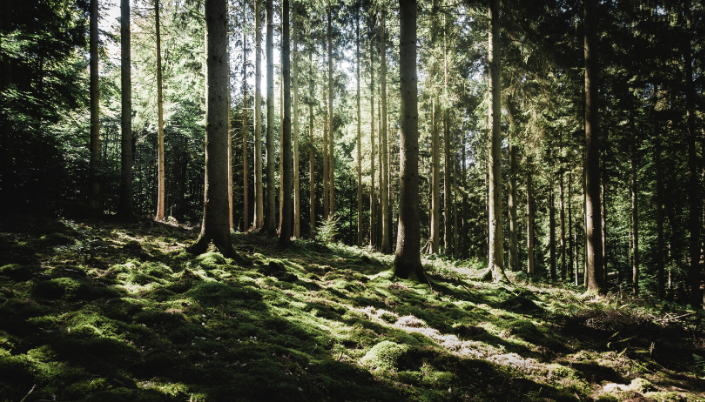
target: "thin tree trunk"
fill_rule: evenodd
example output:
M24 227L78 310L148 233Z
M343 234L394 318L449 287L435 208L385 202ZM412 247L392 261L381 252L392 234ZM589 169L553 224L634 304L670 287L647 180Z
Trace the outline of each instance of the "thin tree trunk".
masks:
M556 270L555 249L555 209L554 188L554 184L552 179L549 189L549 254L550 274L552 282L557 280Z
M529 160L527 168L527 272L530 276L535 274L535 264L534 249L535 245L534 234L534 207L532 175L533 175L532 168Z
M381 197L381 217L382 231L381 246L382 252L386 254L391 252L391 231L389 219L389 179L388 164L387 113L386 88L387 84L386 36L386 8L382 4L380 16L380 87L380 105L381 117L380 121L381 125L380 137L381 175L380 187Z
M314 119L312 103L309 103L309 184L310 192L309 196L310 208L310 239L315 239L316 226L315 203L315 195L316 183L314 179L315 175L314 167L314 153L315 149L314 144ZM310 98L315 99L315 87L313 65L313 55L314 45L312 44L309 49L309 84Z
M164 220L165 216L165 160L164 137L163 104L162 87L163 87L162 74L161 44L160 25L160 5L159 0L155 0L155 16L156 38L157 99L158 113L158 179L157 208L156 219L160 221Z
M566 263L566 248L565 225L565 216L564 193L564 175L562 171L559 175L559 213L560 235L560 256L561 276L562 280L566 280L568 276L568 269Z
M330 207L329 200L329 172L328 143L328 114L327 112L323 119L323 194L323 219L326 220L329 218ZM324 103L327 109L328 104L326 87L325 84L322 88ZM324 53L326 53L327 43L324 41Z
M689 208L690 238L690 248L689 252L690 264L688 280L691 289L690 296L690 303L693 309L699 308L703 301L700 288L701 284L700 273L700 246L699 237L700 233L699 190L699 181L697 173L697 163L695 123L695 96L694 85L692 81L692 66L693 56L691 40L692 20L690 1L686 0L684 6L688 34L686 39L684 59L685 63L685 83L687 118L688 166L688 186Z
M374 45L372 33L375 27L371 26L370 41L370 115L371 121L370 134L371 146L370 150L371 154L370 162L371 170L370 208L370 247L375 248L377 243L376 234L376 208L375 185L375 146L374 140L375 126L374 103L374 98L375 94L374 89Z
M283 79L283 105L282 150L283 169L282 182L283 193L282 224L280 233L279 244L285 246L291 242L292 228L292 204L291 200L292 174L292 150L291 127L290 65L290 37L289 4L289 0L283 0L282 28L283 34L282 59Z
M93 215L101 215L99 170L100 158L100 112L99 73L98 36L99 0L90 0L90 109L91 115L90 138L90 164L89 168L90 174L89 209Z
M401 147L400 186L399 208L400 212L398 231L394 273L401 278L407 278L411 272L415 272L419 280L425 279L420 257L420 242L418 170L418 126L416 56L417 37L416 32L416 0L399 0L400 30L400 89Z
M488 152L489 160L489 243L489 267L492 272L493 282L507 282L504 266L502 223L503 218L501 197L502 187L501 164L501 101L499 27L499 0L490 0L490 20L491 28L489 33L488 50L488 63L490 67L490 103L491 107L488 126L491 127L490 152Z
M664 221L663 204L663 188L661 158L661 132L655 102L654 109L654 151L655 169L656 191L655 197L656 201L657 227L657 239L656 260L658 288L657 294L660 299L665 299L666 295L665 291L664 258L664 240L663 225Z
M330 0L328 2L328 25L327 29L328 51L328 111L329 155L329 161L328 168L330 177L329 188L330 193L329 198L329 215L331 219L335 219L334 209L335 181L335 164L334 141L333 118L333 100L334 94L333 71L332 46L332 14ZM334 236L331 236L330 241L334 240Z
M189 252L199 254L206 251L211 240L225 257L234 258L242 261L232 247L228 220L227 169L227 119L229 106L227 103L229 88L227 84L229 70L227 52L227 2L223 0L206 0L205 5L206 35L206 58L207 62L206 79L206 131L204 205L204 213L200 236L194 245L189 248Z
M607 217L606 206L606 201L607 171L604 167L605 162L603 157L601 164L602 169L601 170L602 175L601 178L601 215L602 244L602 272L603 282L606 288L608 286L607 275L607 244L606 240L607 234L606 221Z
M294 4L293 17L293 69L292 73L293 77L293 131L293 162L294 200L293 223L293 237L297 239L301 238L300 227L300 188L299 165L299 130L298 107L298 31L297 23L298 21L298 15L296 11L296 7Z
M227 182L229 215L228 213L229 220L229 228L232 232L235 228L234 215L234 191L233 184L234 180L233 173L233 137L231 123L231 112L230 79L230 74L228 74L228 84L227 102L228 106L227 113L227 130L228 134L227 141L227 175L228 173ZM228 51L228 58L229 56L229 49Z
M243 47L243 143L242 147L243 173L243 231L246 231L250 226L248 182L248 171L247 148L247 135L248 131L247 118L247 44L246 28L245 25L246 21L243 19L242 45ZM244 3L242 8L245 9Z
M133 192L133 178L132 167L133 163L132 144L132 130L131 119L132 115L131 92L132 86L131 86L130 21L130 0L121 0L121 94L122 99L121 112L121 126L122 130L121 147L121 173L119 215L122 220L131 221L135 219L134 215Z
M465 134L461 132L462 144L462 178L461 183L463 188L462 197L462 228L460 238L461 259L468 258L467 246L466 245L468 226L467 219L467 172Z
M567 196L568 218L568 231L567 235L568 241L568 249L567 253L568 259L568 282L572 283L575 276L573 272L574 261L573 254L573 248L574 244L573 237L572 214L572 175L570 171L568 171Z
M359 15L359 10L358 8L356 18L356 59L357 89L357 180L357 208L358 218L357 222L358 226L358 232L357 243L358 247L362 247L363 240L362 221L362 171L361 130L361 102L360 79L360 38Z
M266 0L266 17L267 29L266 36L267 78L267 97L266 104L267 108L266 147L267 192L266 203L266 212L264 216L264 231L271 236L276 234L275 166L274 133L274 110L273 57L273 0Z
M597 0L584 0L585 24L584 44L585 64L585 106L586 170L586 229L587 247L586 251L588 291L594 293L604 293L604 288L602 269L602 246L600 192L600 160L598 101L598 87L597 76L598 72L597 47L597 21L596 10Z
M283 182L284 174L284 143L283 139L284 133L284 90L283 63L280 72L280 104L279 102L280 110L280 147L279 170L280 185L279 190L279 218L278 233L281 234L281 232L284 216L284 180ZM283 54L283 41L280 55Z
M261 19L261 0L255 0L255 109L254 113L255 125L255 130L254 135L255 139L254 152L254 168L255 172L254 177L255 206L254 215L254 223L255 229L261 229L264 225L264 204L262 176L262 160L261 137L261 91L260 84L262 72L261 71L261 38L262 34Z
M638 214L638 194L636 173L637 155L636 146L632 144L631 157L631 190L632 222L633 244L633 248L632 252L633 256L633 292L636 297L639 293L639 252L638 248L639 242L638 221L639 223Z
M516 181L517 177L517 158L513 135L516 129L516 124L514 120L516 117L516 111L513 102L508 101L508 107L510 111L512 122L511 126L508 131L510 136L509 141L509 194L508 201L509 223L509 268L513 271L518 271L521 269L519 261L518 236L517 203L517 185Z
M432 167L432 197L431 202L432 206L431 221L431 251L434 255L440 252L440 152L440 142L438 126L439 114L439 101L438 90L431 85L432 96L431 103ZM437 41L437 32L438 0L433 0L431 15L432 22L431 33L431 46L435 46ZM431 62L431 80L435 80L438 70L436 58L434 57Z

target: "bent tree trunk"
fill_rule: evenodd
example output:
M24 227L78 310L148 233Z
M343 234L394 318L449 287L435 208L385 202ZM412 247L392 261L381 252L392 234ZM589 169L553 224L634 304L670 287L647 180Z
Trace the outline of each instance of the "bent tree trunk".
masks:
M228 134L228 88L227 25L226 0L206 0L205 6L206 28L206 57L207 61L206 80L206 129L204 211L201 233L195 244L187 250L193 254L205 253L211 240L224 256L241 260L232 247L229 224L227 153Z
M399 0L400 28L400 83L401 151L399 212L400 216L399 220L394 274L402 278L407 278L411 272L415 272L421 281L425 278L420 258L420 242L418 164L418 120L417 97L416 46L417 39L416 30L416 0Z

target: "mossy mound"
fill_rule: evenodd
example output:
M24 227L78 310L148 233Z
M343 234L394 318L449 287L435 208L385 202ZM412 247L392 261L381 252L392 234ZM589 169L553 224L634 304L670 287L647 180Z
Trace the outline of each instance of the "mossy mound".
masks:
M368 351L364 357L359 362L364 366L371 367L369 369L398 370L400 361L404 356L408 350L408 346L389 341L384 341L377 344Z
M522 296L515 296L508 299L500 304L501 307L507 310L521 312L539 312L543 309L537 305L531 300L526 297Z
M231 286L218 282L205 282L197 285L185 293L186 296L198 301L212 305L226 304L235 300L260 300L262 297L255 289L249 286Z
M72 244L74 243L74 239L62 233L54 233L48 234L40 237L38 243L43 246L59 246Z
M103 296L102 292L85 282L74 278L63 277L40 281L34 286L33 295L38 298L45 299L60 299L68 301L87 301L96 299Z
M4 276L16 281L24 281L30 279L32 275L31 268L23 265L17 264L8 264L0 267L0 276Z
M221 253L214 252L208 252L200 255L193 259L192 264L199 266L205 270L213 270L218 268L221 266L226 264L226 260Z

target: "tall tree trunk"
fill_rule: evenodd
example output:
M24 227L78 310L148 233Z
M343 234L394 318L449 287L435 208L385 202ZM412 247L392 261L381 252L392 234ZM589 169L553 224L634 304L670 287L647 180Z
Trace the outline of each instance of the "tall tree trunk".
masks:
M282 179L283 197L282 224L280 233L279 244L285 246L291 242L292 228L292 204L291 200L292 176L292 150L291 127L290 65L290 41L289 0L283 0L282 28L283 34L282 59L283 79L283 107L282 148L283 172Z
M461 184L463 189L462 194L462 209L461 215L462 217L460 241L461 258L465 259L468 258L467 246L466 246L468 226L467 219L467 172L465 134L461 132L462 144L461 142L462 150L462 177Z
M513 135L516 130L516 109L513 101L508 101L507 104L510 112L512 123L508 131L510 136L509 141L509 194L508 201L509 223L509 268L513 271L518 271L521 269L519 261L518 236L517 203L517 184L516 182L518 169L517 164L516 146L514 143Z
M91 115L90 138L90 169L89 209L93 215L101 215L99 170L100 158L100 136L99 73L98 36L99 0L90 0L90 109ZM3 175L4 180L8 179Z
M229 105L227 103L229 88L228 82L227 31L227 0L206 0L205 5L206 33L206 58L207 62L206 79L206 128L204 212L200 236L194 245L189 248L189 252L199 254L206 251L211 240L225 257L241 259L232 247L228 220L227 167L227 118Z
M418 178L418 127L416 55L417 36L416 31L416 0L399 0L400 30L400 83L401 151L399 212L400 210L394 273L401 278L407 278L411 272L415 272L420 281L426 278L420 258L419 189Z
M488 63L490 67L490 89L489 93L490 99L489 127L491 127L490 149L488 153L489 159L489 266L492 272L493 282L507 282L504 267L502 223L503 218L501 197L502 187L501 164L501 101L499 27L499 0L490 0L490 13L489 17L491 26L488 44Z
M699 181L697 171L697 163L695 123L695 113L694 106L695 96L694 85L692 81L692 66L693 56L691 40L693 26L690 1L686 0L684 5L687 28L684 59L685 63L685 83L687 119L688 163L688 185L689 207L690 239L690 248L689 252L690 266L688 277L688 282L691 289L690 296L690 303L693 309L699 308L703 302L700 287L701 283L700 274L700 246L699 237L700 233L699 190Z
M362 162L361 139L361 102L360 79L360 38L359 15L359 8L356 15L356 59L357 91L357 180L357 206L358 220L357 218L358 232L357 243L358 247L362 247L363 240L362 221Z
M233 157L233 137L231 124L232 124L231 117L230 74L228 74L228 87L227 102L228 106L227 111L227 130L228 134L227 141L227 171L228 175L227 182L228 199L229 213L228 215L229 219L229 227L232 232L235 228L234 203L234 191L233 184L234 186ZM229 59L229 48L227 56Z
M432 149L432 197L431 202L432 206L431 217L431 251L434 255L440 252L440 151L440 142L438 125L439 117L439 99L438 90L431 84L431 133L432 137L431 141ZM438 0L433 0L432 4L431 19L431 41L430 46L435 46L437 41L437 32ZM438 72L437 59L434 57L431 62L430 79L435 80Z
M284 143L283 139L284 133L283 134L284 126L284 90L283 63L280 72L280 104L279 102L280 110L280 147L279 170L280 185L279 192L279 220L278 231L281 235L281 231L284 217L284 180L283 182L284 174ZM281 54L283 54L283 40L282 42Z
M261 38L262 34L261 19L261 0L255 0L255 107L254 116L255 122L254 135L255 139L254 152L254 188L255 196L254 225L256 229L261 229L264 225L264 213L262 173L261 125L261 90L260 85L262 72L261 69Z
M654 151L655 169L656 191L655 195L657 220L656 223L657 239L656 260L658 297L664 300L666 296L665 291L664 252L664 232L663 227L664 222L663 201L663 188L661 158L661 136L660 123L656 108L656 101L655 99L654 112Z
M597 21L596 10L597 0L584 0L585 25L584 44L585 66L585 128L586 150L586 227L587 247L586 251L587 271L587 283L588 291L592 293L601 293L605 292L602 271L602 246L600 194L600 160L598 101L598 87L597 76L598 72L597 43Z
M121 126L122 130L121 147L121 171L120 194L120 201L118 214L122 220L129 221L134 220L133 191L133 178L132 167L133 163L132 142L132 128L131 121L132 115L131 92L131 79L130 28L130 0L121 0L121 94L122 99L121 112Z
M165 160L164 137L163 105L162 86L162 72L160 22L160 5L159 0L155 0L155 16L156 38L156 52L157 92L158 120L158 179L157 208L156 219L160 221L164 220L165 216L165 200L166 196L165 177Z
M573 272L573 247L574 243L573 240L572 211L572 175L570 171L568 171L567 186L567 196L568 218L568 231L567 235L568 241L568 248L567 252L568 260L568 282L572 283L573 279L575 276Z
M329 197L329 215L331 219L335 219L334 209L335 179L335 164L334 141L333 118L333 100L334 94L333 71L332 44L332 12L330 2L330 0L328 0L328 25L327 29L328 51L328 111L329 155L329 161L328 166L330 178L329 187L330 194ZM334 240L333 236L331 236L330 241Z
M535 255L534 250L535 246L534 229L534 199L532 177L533 174L530 160L527 165L527 272L530 276L535 274Z
M326 220L329 218L330 207L329 200L329 169L328 146L328 114L327 112L323 119L323 219ZM326 85L323 85L322 89L324 102L324 105L328 106L327 97ZM327 53L327 42L324 42L324 53Z
M604 168L605 164L604 156L601 161L601 184L600 188L601 192L600 194L601 198L601 215L602 245L602 273L603 283L606 289L608 285L607 276L607 244L606 240L607 234L606 221L607 217L606 204L606 187L608 182L607 179L607 170Z
M293 77L293 143L293 164L294 200L293 223L293 237L297 239L301 238L300 227L300 188L299 165L299 135L298 102L298 36L298 15L296 9L296 5L294 5L293 16L293 69L292 73Z
M557 280L556 270L555 249L555 210L554 187L554 183L552 179L551 181L549 191L549 256L550 274L552 282Z
M632 255L633 253L633 292L636 297L639 293L639 252L638 248L639 242L638 221L638 194L636 173L637 155L636 147L633 143L631 146L631 186L632 222L633 244Z
M450 151L451 145L450 130L448 118L448 111L445 106L442 106L444 147L444 245L446 254L450 255L454 254L453 245L452 226L453 206L451 190L452 178L451 180L452 164L450 157Z
M266 39L266 51L267 65L266 69L267 93L266 105L267 109L266 146L266 176L267 184L266 205L266 211L264 217L264 231L271 236L276 234L275 166L274 133L274 95L273 72L274 61L273 60L273 0L266 0L266 22L267 26Z
M387 84L386 33L386 8L382 4L380 16L380 44L379 48L380 54L380 105L381 117L380 121L381 125L380 137L381 175L380 187L381 197L381 217L382 231L381 246L382 252L386 254L391 252L391 231L389 219L389 180L388 163L387 114L386 88Z
M246 27L245 26L246 20L243 19L242 35L243 57L243 143L242 147L243 173L243 231L249 230L250 225L248 181L247 141L248 125L247 118L248 114L247 109L247 45ZM247 8L243 3L243 11Z
M315 195L316 183L314 179L315 175L314 167L314 153L315 149L314 144L314 119L312 103L309 102L309 188L310 192L309 196L310 208L310 239L315 239L316 226L315 203ZM309 83L310 99L315 99L315 88L313 64L313 55L314 47L313 42L309 48Z
M561 275L561 279L565 281L568 276L568 269L566 263L566 248L565 225L564 185L564 175L562 170L559 175L559 209L560 239L560 259Z
M375 144L374 140L375 126L374 103L375 92L374 89L374 45L373 38L374 26L371 26L370 39L370 116L371 120L370 135L371 145L370 149L371 155L370 161L371 173L370 206L370 247L375 248L377 244L376 233L376 207L375 184Z

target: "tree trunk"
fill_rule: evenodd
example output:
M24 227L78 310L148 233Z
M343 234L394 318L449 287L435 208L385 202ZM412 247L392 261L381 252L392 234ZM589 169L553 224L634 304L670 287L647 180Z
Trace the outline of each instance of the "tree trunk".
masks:
M570 171L568 171L567 196L568 218L568 231L567 235L568 241L568 248L567 252L568 260L568 265L567 269L568 273L568 282L572 283L575 276L573 272L573 248L574 242L573 242L572 211L572 175Z
M534 247L535 242L534 235L534 207L532 175L532 169L528 161L527 174L527 272L530 276L535 274L535 258Z
M255 139L254 150L254 186L255 198L254 221L255 229L261 229L264 225L263 185L262 180L262 161L261 138L261 91L260 84L262 72L261 71L261 38L262 34L261 21L261 0L255 0L255 107L254 116L255 122L254 135Z
M656 191L655 197L656 201L656 213L657 217L656 224L657 239L656 260L658 297L663 300L666 296L665 291L664 258L664 236L663 225L664 221L663 204L663 188L661 160L661 133L658 116L656 109L656 103L655 101L654 112L654 151L655 169Z
M243 18L243 36L242 40L243 52L243 143L242 147L243 175L243 231L249 230L250 225L248 183L248 171L247 148L247 135L248 129L247 114L248 116L247 107L247 39L245 25L245 21Z
M234 190L233 185L234 181L233 162L233 145L232 141L233 139L231 123L231 111L230 80L230 76L228 73L228 92L227 101L228 105L227 114L227 130L228 134L227 141L227 171L228 175L227 182L228 200L229 212L228 216L229 220L229 227L232 232L235 228L234 203ZM229 48L227 57L229 58Z
M132 115L131 92L131 65L130 42L130 0L121 0L121 92L122 96L121 115L121 126L122 130L121 147L121 171L120 194L120 201L118 214L123 221L131 221L135 219L133 201L133 178L132 167L133 163L132 142L132 130L131 119Z
M606 229L606 221L607 217L606 206L606 201L607 171L604 167L605 163L604 156L601 161L601 188L601 219L602 241L602 271L603 283L606 289L608 285L607 276L607 245L606 238L607 234Z
M489 265L492 272L493 282L507 282L504 267L502 223L503 217L502 208L501 143L501 102L500 63L499 30L499 0L490 0L490 13L489 17L491 26L488 44L488 63L490 67L490 89L489 93L491 106L488 125L491 129L489 160Z
M562 171L559 175L559 213L560 235L560 259L561 275L561 279L565 281L568 276L568 269L566 263L566 248L565 225L564 191L564 175Z
M327 112L323 119L323 220L328 220L330 210L329 197L329 172L328 143L328 114ZM324 104L327 108L328 103L327 100L327 93L325 84L322 88ZM324 53L326 53L327 46L327 42L324 42Z
M284 174L284 143L283 139L284 133L283 134L284 126L284 80L283 63L280 72L280 104L279 102L280 110L280 147L279 170L280 185L279 190L279 218L278 233L281 234L284 215L284 180L283 182ZM283 40L280 54L283 54Z
M416 0L399 0L400 30L400 98L401 138L400 189L399 206L400 216L398 230L394 274L402 278L407 278L411 272L415 272L419 280L424 280L425 276L420 258L419 192L418 175L418 127L416 53L417 38L416 31Z
M375 248L377 243L376 234L376 208L375 185L375 146L374 140L375 126L374 103L374 98L375 94L374 89L374 45L373 38L374 26L371 26L370 39L370 115L371 121L370 134L371 146L370 150L371 154L370 162L371 170L370 208L370 247Z
M100 199L100 184L99 175L100 153L100 114L99 73L98 36L99 0L90 0L90 109L91 115L90 138L90 165L89 169L90 173L89 208L92 214L97 216L102 214ZM2 176L6 181L6 176Z
M387 73L386 46L386 8L382 5L380 19L380 44L379 48L380 54L380 89L381 129L380 133L381 179L380 183L381 201L381 217L382 231L381 246L382 252L386 254L391 252L391 231L389 219L389 193L388 182L389 178L388 163L387 115L386 88Z
M440 252L440 151L440 142L438 126L439 114L439 101L438 90L431 85L431 139L432 151L432 185L431 202L432 206L431 217L431 251L434 255ZM431 14L431 41L430 46L435 46L437 41L437 32L438 0L433 0ZM430 76L430 80L435 80L438 72L437 60L434 56L431 62Z
M333 71L332 48L332 14L330 0L328 2L328 25L327 29L328 51L328 109L329 159L328 168L330 177L329 186L330 195L329 196L329 213L330 219L335 219L334 209L335 179L335 164L334 141L333 118L333 100L334 94ZM334 240L334 236L331 236L330 241Z
M598 97L598 87L597 76L598 72L597 43L597 21L596 10L597 0L584 0L585 26L584 43L585 65L585 106L586 172L586 227L587 247L586 251L587 271L587 283L588 291L592 293L604 293L604 288L602 269L602 245L600 195L599 134Z
M223 0L206 0L205 5L206 33L206 58L207 62L206 79L206 130L204 212L200 236L194 245L189 248L189 252L199 254L206 251L211 240L225 257L240 259L231 244L228 215L229 210L227 188L227 143L228 87L227 83L228 77L227 36L227 2Z
M695 99L694 86L692 79L692 66L693 56L691 40L692 24L692 18L689 0L686 0L684 5L687 28L684 59L685 63L685 83L687 119L688 163L688 186L689 208L690 238L690 249L689 253L690 265L688 280L691 289L690 296L690 303L693 309L699 309L703 301L700 288L701 283L700 274L700 249L699 236L700 232L699 191L699 181L697 173L697 163L695 123L695 108L694 103Z
M361 102L360 79L360 38L359 15L359 8L356 17L356 59L357 89L357 180L357 206L358 220L357 218L358 232L357 243L358 247L362 247L363 240L362 221L362 176L361 172L362 166L361 135Z
M293 69L292 73L293 77L293 157L294 204L293 219L293 237L297 239L301 238L300 227L300 188L299 165L299 130L298 107L298 41L298 29L297 25L298 19L298 15L294 4L293 17Z
M517 162L516 147L513 136L516 129L516 124L514 120L516 117L516 111L512 102L507 101L511 113L512 124L508 131L510 136L509 141L509 165L510 169L509 176L509 195L508 199L509 227L510 234L509 239L509 268L513 271L518 271L521 269L519 261L518 236L517 203L517 185L516 181L517 171Z
M282 30L283 34L282 57L283 81L283 105L282 150L283 169L282 180L283 195L282 222L279 241L280 246L286 246L291 242L292 230L292 204L291 200L292 174L292 150L291 127L290 65L290 34L289 30L290 26L289 15L289 0L283 0Z
M550 274L552 282L557 280L556 270L555 251L555 211L554 188L554 184L552 179L551 181L549 191L549 254Z
M465 134L461 133L462 143L462 177L461 184L463 188L462 197L462 210L461 231L460 240L461 258L465 259L468 258L467 246L466 245L468 227L467 218L467 174Z
M314 178L315 177L314 164L314 153L315 149L313 140L314 136L314 119L312 103L309 103L309 188L310 192L309 196L310 208L310 239L315 239L316 226L315 203L315 192L316 186ZM309 84L310 98L315 99L315 87L313 65L313 55L314 45L312 44L309 49Z
M157 208L156 219L160 221L164 220L165 216L165 160L164 137L163 105L162 86L161 46L160 23L160 5L159 0L155 0L155 16L156 38L156 52L157 92L158 120L158 179Z
M271 236L276 234L275 166L274 133L274 95L273 72L274 61L273 60L273 0L266 0L266 21L267 25L266 40L266 48L267 68L266 66L267 94L266 104L267 110L266 145L267 194L266 201L266 212L264 216L264 231Z
M639 251L638 247L639 243L638 221L638 194L636 174L637 155L636 146L632 143L631 158L631 193L632 219L633 247L632 251L633 257L633 292L636 297L639 293Z

